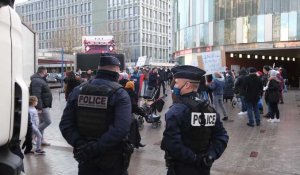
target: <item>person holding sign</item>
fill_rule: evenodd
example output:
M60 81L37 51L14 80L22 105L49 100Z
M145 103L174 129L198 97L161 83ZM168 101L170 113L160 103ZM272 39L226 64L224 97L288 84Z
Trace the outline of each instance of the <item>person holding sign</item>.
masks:
M176 72L174 75L175 84L173 90L173 94L178 97L165 116L166 122L166 127L163 136L161 147L165 152L166 165L168 168L168 175L210 175L210 169L214 161L220 157L226 148L229 138L225 129L221 121L219 115L214 108L209 105L208 101L200 99L197 91L200 80L205 73L205 71L193 66L184 65L173 68L172 72Z

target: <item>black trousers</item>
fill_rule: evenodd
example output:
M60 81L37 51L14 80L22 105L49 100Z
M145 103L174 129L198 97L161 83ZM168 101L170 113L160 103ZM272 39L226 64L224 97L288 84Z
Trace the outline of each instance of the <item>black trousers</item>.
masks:
M118 154L120 155L111 155L113 156L105 155L103 158L99 157L99 160L91 161L84 163L79 164L78 169L79 167L79 170L78 175L128 175L127 170L124 170L123 165L123 161L122 154Z
M165 82L164 81L160 81L159 84L159 88L158 92L160 95L161 85L163 88L163 93L164 95L166 90L165 86Z
M177 163L175 162L174 168L173 170L168 168L168 170L167 175L210 175L210 168L208 169L200 169L193 165L190 165L181 163Z
M271 112L270 110L271 117L270 115L271 119L274 119L275 115L277 120L278 118L279 120L279 113L280 115L278 107L278 103L269 103L270 107Z

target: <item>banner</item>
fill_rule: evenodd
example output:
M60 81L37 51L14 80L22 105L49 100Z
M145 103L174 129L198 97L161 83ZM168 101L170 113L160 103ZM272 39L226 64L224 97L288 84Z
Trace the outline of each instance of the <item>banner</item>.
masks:
M114 37L109 35L107 36L82 36L82 49L83 53L115 53L115 43L113 38Z
M146 64L147 56L143 56L139 57L137 62L136 65L138 67L144 66Z
M201 53L201 55L197 56L198 65L200 68L205 70L207 75L212 74L215 72L221 72L225 71L225 57L223 53L222 48L221 51L205 52Z

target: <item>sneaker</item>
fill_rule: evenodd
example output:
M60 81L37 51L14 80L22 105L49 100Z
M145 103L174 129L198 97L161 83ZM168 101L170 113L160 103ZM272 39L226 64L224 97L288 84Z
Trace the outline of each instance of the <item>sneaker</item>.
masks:
M274 123L276 119L271 119L271 118L266 121L269 122Z
M280 121L280 119L276 119L275 117L274 122L275 122L279 123Z
M36 149L35 154L40 155L44 155L45 153L46 152L40 149L38 150L37 151Z
M244 115L244 112L239 112L238 115Z

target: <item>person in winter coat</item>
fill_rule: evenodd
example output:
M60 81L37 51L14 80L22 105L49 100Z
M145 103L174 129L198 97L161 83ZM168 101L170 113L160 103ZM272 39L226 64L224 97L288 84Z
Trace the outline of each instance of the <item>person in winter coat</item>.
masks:
M76 74L72 71L70 72L68 72L67 76L64 80L65 85L64 89L65 93L65 99L67 102L69 95L75 87L81 84L81 81L79 76L75 75Z
M50 115L49 110L52 106L52 99L53 101L52 93L46 81L47 74L47 70L45 66L40 66L38 69L37 73L33 74L31 77L31 81L29 90L31 96L36 96L38 99L38 103L36 107L38 111L41 111L39 129L42 135L42 136L44 135L44 131L51 123ZM47 146L51 145L45 141L44 137L43 137L42 138L42 145Z
M130 78L131 81L134 81L135 89L134 91L138 96L140 92L140 80L141 74L138 68L136 67L135 66L134 71Z
M269 71L272 70L272 67L268 65L265 65L263 68L263 75L262 77L263 87L266 87L267 84L269 79ZM263 115L263 117L268 118L270 118L271 112L269 104L266 102L266 103L268 107L268 109L267 107L268 111L267 114Z
M246 91L245 93L245 79L247 75L247 70L244 68L243 68L239 71L239 75L237 79L236 80L234 87L235 92L238 94L241 100L242 107L241 112L238 113L238 115L243 115L247 114L247 108L245 100Z
M145 116L145 114L142 109L138 106L138 97L136 93L135 95L134 88L134 82L126 79L123 79L118 82L125 88L125 89L129 95L131 100L132 108L132 114L140 115L141 116ZM141 143L141 138L137 119L133 116L132 117L132 123L130 129L129 137L129 141L133 144L135 148L144 147L145 145Z
M223 98L225 99L226 103L228 99L232 101L232 100L234 96L234 79L233 75L231 71L229 71L225 73L225 82L224 91Z
M167 80L167 74L164 68L160 68L158 72L159 76L158 81L158 92L160 95L160 90L162 86L163 89L163 94L166 95L165 81Z
M256 125L259 126L260 126L260 116L259 112L258 103L262 94L263 90L263 87L261 79L256 75L256 69L252 67L253 68L249 68L249 74L245 79L245 88L246 92L245 95L245 99L247 106L247 111L249 122L246 124L250 127L254 127L254 122L253 113L254 111Z
M280 85L280 81L277 77L278 72L274 70L271 70L269 74L270 74L270 77L267 86L266 85L265 99L270 106L271 110L271 115L269 120L268 118L268 122L280 122L279 115L280 115L278 107L278 105L280 98L280 92L281 90Z
M224 117L221 119L225 121L228 120L228 115L223 103L223 96L224 90L223 90L225 85L224 78L221 73L217 72L215 72L214 75L214 77L211 83L210 82L210 87L213 91L213 103L216 110L218 110L220 107L222 111L224 116Z

